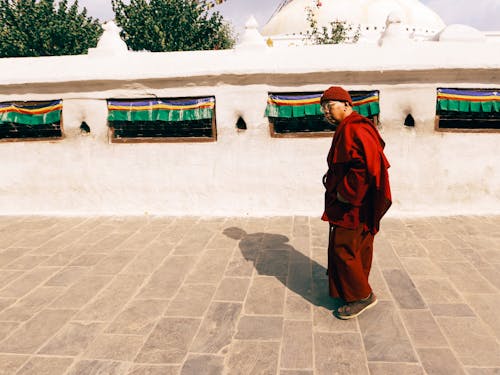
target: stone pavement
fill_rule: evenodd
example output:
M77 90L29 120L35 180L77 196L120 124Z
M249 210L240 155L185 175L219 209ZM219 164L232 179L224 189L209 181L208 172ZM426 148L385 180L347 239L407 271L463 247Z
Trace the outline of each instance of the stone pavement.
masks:
M500 374L500 217L455 217L408 219L384 218L382 231L377 237L372 282L379 299L379 305L353 321L339 321L331 315L332 304L328 297L325 271L327 236L327 226L316 218L296 217L252 219L230 218L211 219L203 218L106 217L98 218L0 217L0 374L73 375L267 374L284 375L337 374L458 374L485 375Z

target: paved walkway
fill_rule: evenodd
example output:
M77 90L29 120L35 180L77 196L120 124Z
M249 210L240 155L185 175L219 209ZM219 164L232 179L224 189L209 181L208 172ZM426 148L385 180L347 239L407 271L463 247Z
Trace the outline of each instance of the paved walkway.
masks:
M0 217L0 374L72 375L269 374L280 375L355 374L458 374L485 375L500 374L500 217L454 217L404 220L384 219L382 232L377 237L372 283L380 303L356 320L340 321L332 317L325 276L327 226L315 218L299 217L257 219L151 218L70 218Z

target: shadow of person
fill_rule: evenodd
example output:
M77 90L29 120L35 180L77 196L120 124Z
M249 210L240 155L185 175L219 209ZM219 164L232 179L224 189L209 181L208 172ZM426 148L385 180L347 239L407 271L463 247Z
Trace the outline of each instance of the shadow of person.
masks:
M290 290L300 296L313 305L331 310L338 308L343 303L338 299L331 298L328 293L328 279L325 268L296 249L288 243L289 238L281 234L261 233L247 233L242 228L230 227L222 231L228 237L239 241L239 246L241 253L246 260L252 262L259 275L274 276Z

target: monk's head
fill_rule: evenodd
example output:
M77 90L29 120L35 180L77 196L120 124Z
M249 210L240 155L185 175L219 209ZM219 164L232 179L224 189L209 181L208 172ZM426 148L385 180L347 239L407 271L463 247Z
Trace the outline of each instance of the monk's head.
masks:
M352 99L349 93L341 87L337 86L332 86L325 91L322 96L320 101L322 110L328 122L333 123L339 123L352 113Z

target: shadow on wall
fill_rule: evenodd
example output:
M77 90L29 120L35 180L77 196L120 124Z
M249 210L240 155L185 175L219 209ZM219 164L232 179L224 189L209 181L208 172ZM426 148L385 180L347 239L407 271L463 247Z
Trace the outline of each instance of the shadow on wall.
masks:
M281 234L255 233L248 234L243 229L235 227L225 228L223 232L228 237L239 241L239 247L242 254L247 261L252 261L259 275L266 276L273 276L282 283L291 291L302 297L313 305L331 310L335 309L339 306L340 302L331 298L328 293L328 282L325 268L296 249L288 243L289 238Z

